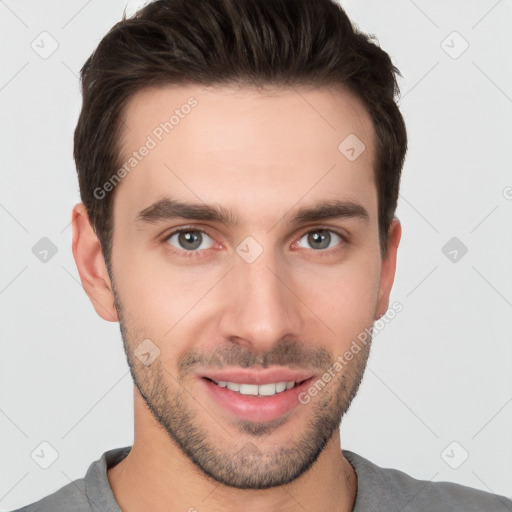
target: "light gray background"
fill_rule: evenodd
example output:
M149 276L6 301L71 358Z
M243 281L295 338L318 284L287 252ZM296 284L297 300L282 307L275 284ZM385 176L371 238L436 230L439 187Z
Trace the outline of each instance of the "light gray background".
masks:
M397 214L404 227L392 300L402 302L404 310L376 337L361 389L342 425L342 445L382 466L398 468L420 479L455 482L512 497L512 387L511 366L512 254L511 209L512 72L510 64L512 1L349 0L341 2L360 29L374 33L403 74L401 107L407 123L410 143ZM127 0L18 1L0 0L0 104L1 108L0 271L1 358L0 377L0 510L9 510L39 499L86 473L88 466L106 450L133 443L132 384L117 325L99 319L80 285L71 250L70 208L80 199L72 154L72 136L81 104L77 76L81 66L110 27L120 19ZM45 441L58 452L58 459L44 470L30 456ZM47 237L57 246L58 253L43 264L31 250L42 237ZM441 249L454 236L468 248L468 253L453 263ZM52 49L44 30L59 43L55 52L44 60L30 45ZM51 449L42 445L46 457L51 457ZM459 56L466 40L470 47ZM129 1L129 13L138 4Z

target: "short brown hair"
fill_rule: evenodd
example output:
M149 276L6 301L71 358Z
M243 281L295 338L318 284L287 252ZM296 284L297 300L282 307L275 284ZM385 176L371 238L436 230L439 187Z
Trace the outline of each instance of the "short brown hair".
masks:
M100 242L109 269L112 246L114 189L104 197L98 198L96 193L122 165L120 150L122 133L123 110L129 98L142 88L169 84L225 84L293 86L344 86L357 95L371 116L377 137L375 175L378 194L379 238L382 257L386 255L389 228L396 209L401 173L407 147L406 125L394 99L399 93L396 76L400 74L388 55L367 35L354 28L341 6L334 0L157 0L144 7L129 19L124 16L104 37L81 69L83 104L74 135L74 156L78 174L81 197Z

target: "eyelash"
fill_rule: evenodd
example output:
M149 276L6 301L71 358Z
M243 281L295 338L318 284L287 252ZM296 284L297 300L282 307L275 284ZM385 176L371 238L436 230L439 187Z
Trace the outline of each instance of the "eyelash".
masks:
M179 250L171 246L168 242L172 236L185 232L199 232L205 234L213 239L205 230L199 229L192 226L188 226L173 231L164 237L163 241L165 244L167 249L173 254L189 258L205 257L202 253L210 249L195 250L191 251ZM297 240L299 240L308 234L320 231L328 231L335 234L341 238L341 242L335 247L316 251L320 257L330 255L342 249L348 242L347 237L338 231L331 228L321 226L314 229L307 230L300 235Z

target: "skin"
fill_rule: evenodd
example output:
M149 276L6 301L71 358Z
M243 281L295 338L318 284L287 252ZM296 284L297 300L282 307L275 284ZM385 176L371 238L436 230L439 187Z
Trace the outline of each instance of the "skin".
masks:
M73 252L83 286L98 314L107 321L119 321L134 383L134 442L130 455L106 474L122 511L151 510L249 511L352 510L357 492L357 476L341 451L339 424L356 393L365 369L369 348L359 351L307 405L299 405L277 422L241 422L208 399L198 381L196 372L229 363L233 367L258 365L307 368L319 378L333 362L349 348L354 339L387 311L402 227L396 217L390 227L388 254L382 259L379 245L377 192L373 170L375 135L371 119L360 101L347 90L323 88L238 88L190 86L147 88L131 97L124 114L123 156L139 148L155 128L193 95L199 103L120 183L115 190L112 264L110 276L100 246L82 203L73 209ZM241 222L233 227L220 222L165 219L152 223L137 222L137 214L164 196L187 202L221 205L237 214ZM297 209L331 199L351 201L364 207L369 218L339 218L292 225L289 220ZM337 147L350 134L356 134L367 148L355 161L349 161ZM255 239L264 252L250 264L236 253L236 248L248 235ZM143 339L149 339L161 352L148 367L133 354ZM201 231L201 247L192 250L179 235L168 238L173 230L183 227ZM329 229L326 249L307 234ZM186 371L182 363L186 360L194 362Z

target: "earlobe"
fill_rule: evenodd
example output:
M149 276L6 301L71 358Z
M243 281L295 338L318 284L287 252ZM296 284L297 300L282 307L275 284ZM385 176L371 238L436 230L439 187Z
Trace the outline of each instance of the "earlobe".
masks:
M72 210L72 227L73 233L72 250L83 287L99 316L108 321L120 321L114 303L114 297L110 280L99 240L91 224L84 203L78 203Z
M382 262L379 295L376 313L376 320L384 316L389 306L389 297L393 284L396 270L397 252L401 237L401 224L398 218L394 217L390 226L388 234L388 245L386 257Z

